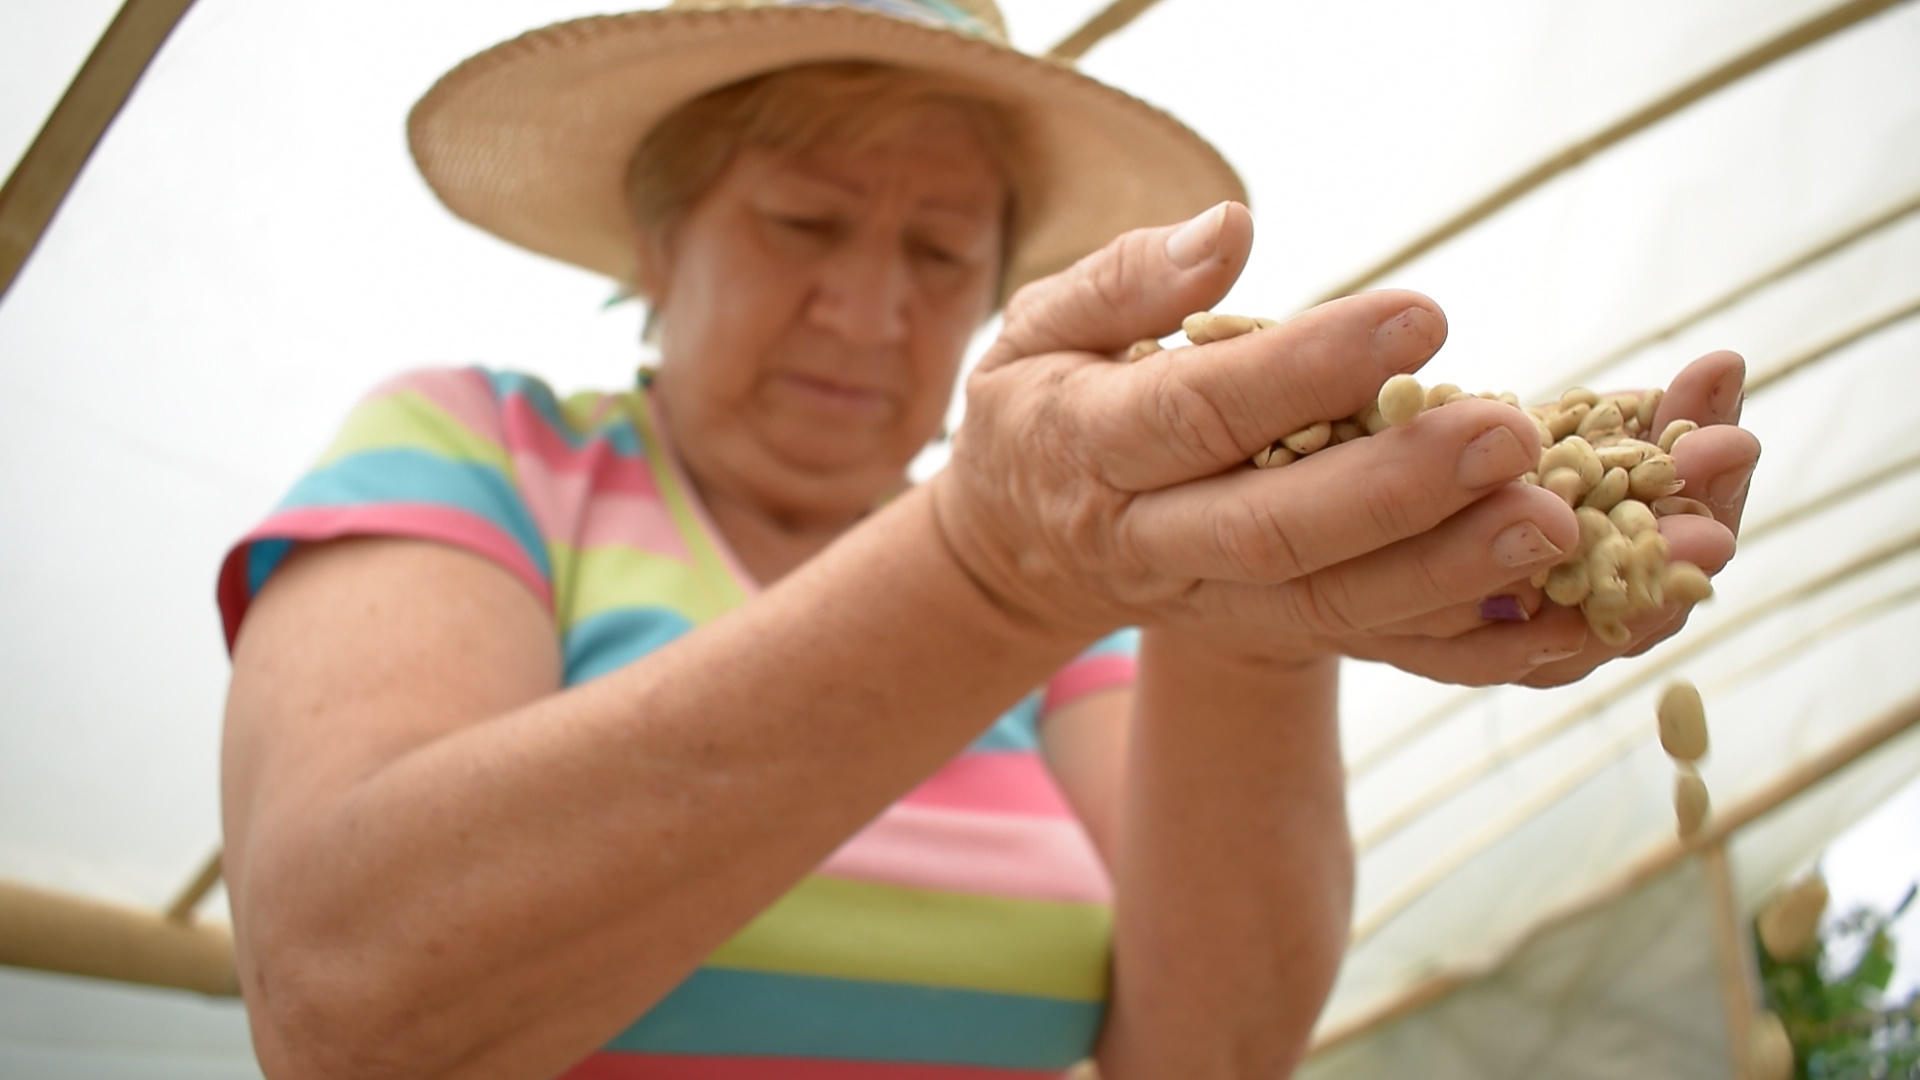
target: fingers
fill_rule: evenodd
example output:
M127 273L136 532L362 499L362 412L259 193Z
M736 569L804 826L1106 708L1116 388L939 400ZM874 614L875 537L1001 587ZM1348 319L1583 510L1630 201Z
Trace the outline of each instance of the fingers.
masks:
M1536 466L1539 450L1534 426L1522 411L1477 399L1426 412L1411 426L1333 447L1281 469L1257 470L1247 468L1137 496L1119 521L1120 540L1145 565L1185 578L1268 585L1290 581L1423 533ZM1572 512L1549 492L1533 489L1519 497L1557 543L1577 533Z
M1724 424L1703 428L1681 438L1674 446L1673 454L1678 477L1686 482L1680 493L1705 503L1722 525L1731 530L1738 530L1751 478L1761 452L1760 442L1752 433L1738 427Z
M1550 606L1528 623L1496 623L1450 638L1375 636L1356 640L1343 650L1354 657L1388 663L1411 673L1447 683L1476 686L1530 681L1543 671L1584 654L1591 633L1578 611Z
M1184 223L1129 232L1060 273L1024 286L1009 300L1000 337L981 360L981 371L1027 357L1062 351L1114 354L1140 339L1161 337L1178 329L1185 315L1212 307L1228 291L1244 267L1251 250L1253 228L1250 212L1240 203L1225 202Z
M1193 598L1202 605L1217 605L1233 621L1299 626L1320 638L1339 638L1378 631L1382 627L1483 597L1506 582L1558 563L1577 542L1578 528L1564 504L1549 493L1517 484L1499 490L1427 532L1281 585L1264 587L1211 582L1202 585Z
M1676 419L1689 419L1703 427L1738 424L1744 400L1745 360L1736 353L1721 351L1702 356L1682 370L1666 391L1656 412L1653 429L1656 434L1665 430L1666 425Z
M1108 482L1126 491L1147 491L1222 471L1245 462L1255 451L1314 423L1351 416L1376 399L1382 384L1392 375L1417 369L1436 353L1446 338L1446 321L1432 301L1412 291L1383 291L1344 298L1307 311L1278 326L1208 345L1157 353L1131 365L1117 365L1087 383L1085 428Z

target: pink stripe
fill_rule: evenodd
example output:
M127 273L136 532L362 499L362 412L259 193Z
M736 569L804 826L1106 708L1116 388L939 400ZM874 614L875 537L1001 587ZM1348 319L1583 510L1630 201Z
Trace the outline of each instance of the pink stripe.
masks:
M657 497L602 494L588 505L574 543L580 551L597 547L626 546L692 564L693 556L663 501Z
M436 541L476 553L497 563L520 580L549 612L553 606L550 585L541 571L513 538L482 517L464 511L426 504L389 503L369 506L294 509L273 515L250 533L230 551L221 569L219 595L230 648L236 637L251 597L246 595L247 551L253 542L274 539L315 542L358 536L391 536Z
M1103 864L1077 821L980 813L896 804L830 856L817 872L824 876L913 888L1015 899L1101 904L1111 902L1112 889Z
M649 427L655 435L660 455L669 467L674 481L685 498L710 544L745 595L751 598L761 592L759 583L740 561L709 514L697 491L673 449L670 434L664 425L649 393L642 391L638 396L647 415Z
M1061 1080L1061 1072L913 1063L870 1062L828 1059L637 1054L601 1051L564 1074L559 1080Z
M1098 691L1131 686L1135 682L1137 663L1133 657L1122 654L1110 654L1075 661L1048 682L1041 710L1042 717Z
M605 467L595 471L555 470L537 454L516 450L512 459L518 488L544 538L568 542L578 549L600 546L628 546L691 564L694 558L656 490L641 494L610 494L606 481L625 461L614 456L604 442L597 445L609 453L603 458ZM645 472L643 463L627 462ZM652 488L650 476L645 485Z
M965 754L949 763L901 800L910 805L1051 818L1074 818L1074 813L1038 754L1026 751L983 751Z
M410 391L421 395L478 436L501 445L505 444L499 404L490 381L483 372L472 368L452 369L441 368L407 372L386 381L370 392L364 400L369 401Z
M539 461L546 473L591 476L595 493L615 492L660 497L660 492L651 472L641 458L620 456L611 441L603 437L591 438L577 447L562 433L554 429L543 415L521 394L511 394L503 402L504 421L517 464L527 460Z

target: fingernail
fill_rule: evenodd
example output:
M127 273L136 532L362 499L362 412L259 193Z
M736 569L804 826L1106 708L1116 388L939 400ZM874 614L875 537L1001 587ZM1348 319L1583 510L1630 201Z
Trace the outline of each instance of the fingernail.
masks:
M1706 490L1707 500L1715 509L1730 510L1744 498L1750 483L1753 470L1751 466L1742 466L1721 474L1708 483Z
M1464 488L1475 489L1509 481L1519 477L1533 467L1534 460L1511 431L1503 426L1496 426L1477 436L1463 450L1457 462L1457 482Z
M1217 248L1226 212L1226 203L1221 202L1188 221L1167 238L1165 249L1169 260L1177 267L1183 269L1193 268L1212 255Z
M1528 665L1538 666L1570 659L1581 654L1581 647L1568 650L1544 649L1530 653L1527 658Z
M1524 521L1508 527L1496 536L1491 546L1492 557L1500 565L1512 570L1560 558L1565 553L1552 543L1532 521Z
M1375 360L1385 367L1397 372L1409 372L1433 356L1445 339L1446 325L1443 318L1427 308L1414 306L1400 312L1378 325L1372 335L1371 350Z
M1499 595L1483 599L1479 605L1479 614L1484 619L1497 622L1525 622L1529 620L1529 616L1519 598L1513 595Z
M1715 416L1724 422L1737 422L1742 411L1745 371L1744 364L1723 374L1715 384L1708 397L1708 405Z

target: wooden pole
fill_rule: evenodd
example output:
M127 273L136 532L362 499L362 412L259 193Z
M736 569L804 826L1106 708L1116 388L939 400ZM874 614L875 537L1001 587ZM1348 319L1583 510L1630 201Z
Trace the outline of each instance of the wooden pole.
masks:
M1597 154L1678 113L1739 80L1902 2L1898 0L1852 0L1834 7L1711 70L1638 109L1605 128L1557 152L1507 182L1374 265L1315 300L1315 305L1356 292L1457 236Z
M96 145L135 87L150 62L190 5L192 0L126 0L0 192L0 298L4 298L31 252L37 245Z
M195 910L204 898L221 879L223 854L222 849L216 848L185 888L168 908L165 916L168 920L179 923L192 923Z
M0 880L0 964L130 983L190 990L213 996L238 996L231 932L222 927L182 924L152 913L110 905Z
M1863 340L1920 315L1920 298L1916 298L1897 308L1868 319L1749 378L1745 394L1750 398L1789 377Z
M1702 869L1706 879L1714 924L1714 940L1719 982L1725 1015L1730 1063L1734 1080L1751 1080L1750 1050L1752 1041L1751 1026L1758 996L1752 958L1749 953L1748 938L1734 899L1732 881L1724 839L1707 847L1701 854Z
M1078 62L1095 44L1125 27L1158 0L1114 0L1110 4L1049 50L1048 57L1063 62Z

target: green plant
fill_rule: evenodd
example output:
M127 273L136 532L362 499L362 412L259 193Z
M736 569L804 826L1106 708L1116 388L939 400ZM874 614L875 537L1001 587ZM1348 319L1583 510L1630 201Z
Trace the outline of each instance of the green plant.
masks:
M1828 924L1803 954L1781 960L1768 954L1755 927L1754 939L1767 1007L1782 1017L1796 1056L1795 1075L1800 1080L1920 1080L1920 990L1898 1004L1884 1000L1897 958L1890 928L1914 902L1916 889L1912 887L1891 913L1860 906Z

